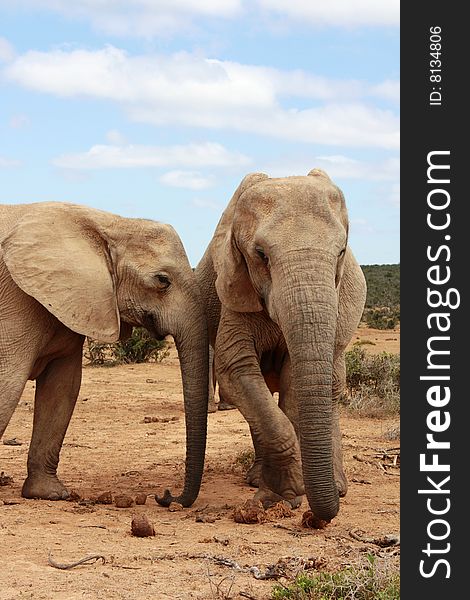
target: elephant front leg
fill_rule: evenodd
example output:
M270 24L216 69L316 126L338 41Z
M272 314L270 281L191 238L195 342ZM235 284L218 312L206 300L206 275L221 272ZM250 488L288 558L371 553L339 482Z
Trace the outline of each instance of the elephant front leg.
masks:
M36 389L33 428L31 443L28 456L28 475L23 485L22 494L24 498L38 498L52 500L67 499L69 492L56 476L60 452L67 428L72 415L80 387L82 364L82 343L79 349L69 356L52 360L36 380Z
M255 457L253 463L249 469L246 474L246 482L251 486L255 487L259 487L262 468L263 463L262 450L262 445L258 440L252 427L250 427L250 432L252 439L254 449Z
M259 489L255 496L266 507L284 499L293 507L299 506L302 500L303 488L300 459L300 450L293 426L277 405L263 379L256 356L247 356L245 347L234 353L239 359L226 362L224 354L216 350L216 360L217 376L221 392L225 398L239 409L248 423L262 459L262 465L258 483ZM235 350L232 344L231 351Z

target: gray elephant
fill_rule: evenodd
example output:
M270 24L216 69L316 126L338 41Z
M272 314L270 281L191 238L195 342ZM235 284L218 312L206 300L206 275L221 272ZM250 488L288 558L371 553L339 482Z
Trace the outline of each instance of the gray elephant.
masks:
M207 324L204 307L196 281L180 239L172 226L142 219L130 219L78 205L51 202L0 206L0 437L5 431L28 379L36 380L34 423L28 458L28 475L21 490L25 498L65 499L69 493L56 474L62 444L81 385L82 349L86 335L104 342L113 342L130 334L133 326L143 326L158 340L169 334L174 336L180 359L186 416L187 451L184 490L176 500L185 506L191 505L198 495L203 470L206 438L208 391L208 355ZM166 497L174 499L167 490Z
M211 241L196 270L196 276L207 305L210 342L215 352L215 374L223 400L238 407L249 424L257 459L249 474L251 483L260 485L256 497L266 505L284 499L294 507L299 505L304 492L316 519L329 522L339 511L339 495L346 494L347 484L343 468L338 401L346 380L344 352L360 320L365 302L366 286L363 274L348 246L348 217L343 194L323 171L315 169L306 176L271 178L261 173L250 174L243 179L222 216ZM273 399L273 392L279 392L279 405Z

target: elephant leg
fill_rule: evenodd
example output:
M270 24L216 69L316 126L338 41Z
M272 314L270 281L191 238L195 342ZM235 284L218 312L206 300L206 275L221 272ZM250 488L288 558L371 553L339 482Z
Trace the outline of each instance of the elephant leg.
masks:
M52 500L66 499L69 495L67 490L57 477L57 469L61 447L78 395L81 382L82 360L82 342L76 350L68 356L52 360L37 379L36 384L35 405L32 437L28 457L28 475L23 485L22 492L23 497L30 498L40 498Z
M263 461L262 448L261 442L257 438L255 432L250 425L250 431L252 439L255 454L255 458L253 463L247 472L245 479L247 483L251 486L255 487L259 487Z
M346 388L346 368L344 351L334 361L333 374L332 399L332 446L333 468L335 480L339 494L342 498L346 495L348 486L347 479L345 474L343 465L342 436L340 427L339 408L339 402Z
M254 347L250 347L250 338L243 340L243 334L239 333L225 351L222 344L221 351L216 346L216 367L219 386L224 398L239 409L248 423L260 448L263 459L258 491L254 497L268 506L281 500L286 500L294 507L300 506L303 487L301 469L299 444L293 427L289 420L279 408L267 386L262 375Z
M262 445L257 438L254 430L250 426L250 430L255 454L255 458L253 463L246 475L246 482L253 487L259 487L259 481L261 474L263 460L262 449ZM267 386L272 395L273 393L279 390L279 377L272 371L265 372L262 367L262 372Z
M298 408L292 384L291 369L291 363L290 358L287 354L286 356L281 369L279 395L279 406L289 419L293 426L298 440L299 438L299 419ZM305 493L303 489L302 487L302 493Z
M279 406L288 417L294 427L297 437L299 437L299 420L298 409L295 396L293 392L291 373L291 363L290 358L287 354L282 366L280 379L279 402Z

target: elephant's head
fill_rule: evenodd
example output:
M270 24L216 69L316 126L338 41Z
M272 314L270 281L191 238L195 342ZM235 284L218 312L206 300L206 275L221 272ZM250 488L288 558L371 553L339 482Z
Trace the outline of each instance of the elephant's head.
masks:
M37 203L29 206L16 226L2 242L3 257L13 279L20 288L39 302L62 323L75 332L106 342L114 342L130 333L132 325L145 326L153 336L161 339L170 333L174 337L180 357L186 415L187 445L185 489L177 500L185 506L190 506L198 495L203 469L206 438L208 389L208 346L205 310L194 276L180 238L171 226L143 219L129 219L81 206L61 203Z
M347 247L348 219L343 194L323 171L315 169L306 176L272 179L263 174L250 174L242 181L220 221L213 240L212 255L217 276L216 287L221 303L233 311L244 312L267 311L272 320L278 324L285 338L292 365L292 380L298 404L300 443L305 490L311 509L318 518L329 521L338 513L339 497L333 474L332 449L332 375L338 306L338 291Z

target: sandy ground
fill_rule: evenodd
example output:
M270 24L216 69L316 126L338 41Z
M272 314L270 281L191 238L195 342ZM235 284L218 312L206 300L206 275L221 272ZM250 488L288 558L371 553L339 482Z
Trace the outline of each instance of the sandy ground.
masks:
M394 457L399 451L399 440L388 440L388 431L398 421L350 417L345 411L342 417L343 443L349 492L341 501L340 513L323 531L301 528L301 515L306 509L306 502L290 516L258 524L240 524L233 522L233 508L251 497L255 490L247 486L236 457L251 447L248 427L236 409L209 414L207 458L203 485L198 499L190 509L172 512L155 504L154 496L169 486L176 493L180 488L184 464L184 418L178 361L174 351L162 363L101 368L85 367L80 395L61 453L59 475L68 487L77 491L82 500L56 502L25 500L19 495L26 472L26 461L32 425L34 382L29 382L3 440L15 438L21 445L0 445L0 469L14 481L0 487L0 599L163 599L269 598L275 580L255 578L271 572L284 584L302 568L332 570L357 562L368 553L376 554L378 561L399 563L398 547L380 548L377 538L399 534L399 461ZM382 331L360 328L354 340L371 341L363 346L370 352L399 352L399 331ZM103 492L134 496L141 491L149 495L145 504L125 508L89 502ZM155 537L140 538L132 536L130 528L133 516L144 512L155 528ZM48 565L48 556L60 563L70 563L91 554L102 555L105 559L63 571Z

